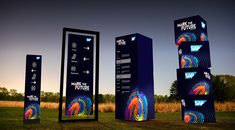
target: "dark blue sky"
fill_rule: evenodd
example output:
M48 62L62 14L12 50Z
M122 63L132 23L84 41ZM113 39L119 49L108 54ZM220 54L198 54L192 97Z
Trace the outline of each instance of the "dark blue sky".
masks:
M233 39L235 38L235 27L234 23L235 19L235 2L226 0L217 1L203 0L165 0L161 2L144 0L139 2L135 0L117 0L101 1L103 0L91 1L87 0L65 1L44 1L20 0L22 1L0 0L0 59L1 63L0 68L0 86L16 89L21 92L24 92L25 64L25 58L26 54L39 54L43 55L42 78L42 91L51 91L58 92L59 88L62 38L62 28L66 27L98 31L100 32L100 93L114 93L115 88L114 81L114 41L115 37L137 32L152 38L154 43L154 64L155 94L169 94L169 89L171 84L176 78L176 70L178 67L178 62L177 47L174 43L174 29L173 24L174 20L195 15L201 15L207 21L208 27L208 34L210 45L211 59L212 65L211 70L213 74L230 74L235 75L235 44Z

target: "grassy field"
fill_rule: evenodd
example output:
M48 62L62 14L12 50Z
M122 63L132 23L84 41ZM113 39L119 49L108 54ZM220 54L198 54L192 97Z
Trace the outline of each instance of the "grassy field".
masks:
M106 130L110 129L117 130L140 130L167 129L171 129L169 130L175 129L182 130L182 129L189 130L187 129L193 130L200 129L207 130L205 129L218 130L223 129L228 130L235 129L235 112L217 112L216 115L217 119L217 123L205 124L186 124L180 120L180 113L176 112L168 113L156 113L156 117L155 120L148 121L142 122L135 122L115 120L114 113L99 113L99 122L85 122L63 123L58 123L58 111L54 109L41 109L41 124L25 125L23 123L23 108L0 108L0 129L43 129L57 129L70 130L74 129L85 130Z

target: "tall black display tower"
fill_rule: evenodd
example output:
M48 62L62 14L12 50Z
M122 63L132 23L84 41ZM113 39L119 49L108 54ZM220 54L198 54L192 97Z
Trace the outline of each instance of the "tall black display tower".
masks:
M115 49L116 55L116 64L115 68L116 72L116 77L115 79L116 87L115 91L116 95L116 109L115 115L116 119L126 120L133 121L143 121L147 120L154 119L154 97L153 62L152 39L142 35L138 33L117 37L115 41L116 51Z

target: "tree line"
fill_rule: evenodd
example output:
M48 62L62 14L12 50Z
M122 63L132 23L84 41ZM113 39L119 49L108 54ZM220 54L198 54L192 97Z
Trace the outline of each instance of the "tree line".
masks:
M227 75L214 75L216 76L212 76L212 85L213 87L212 92L216 101L224 102L225 101L230 101L235 100L235 76ZM170 102L179 101L180 99L179 94L177 90L177 81L175 80L172 84L170 88L170 96L166 95L154 95L154 101L159 103L162 102ZM24 94L22 93L18 93L17 90L13 89L8 90L8 89L4 87L0 87L0 100L22 101L24 101ZM53 93L55 92L47 92L41 91L41 101L44 102L59 102L59 92ZM115 95L111 94L100 94L99 93L98 98L99 103L115 103ZM65 101L65 97L63 97L63 101Z
M0 100L4 100L17 101L24 101L24 94L22 93L18 93L17 90L13 89L7 90L8 89L4 87L0 87ZM56 93L52 92L47 92L41 91L41 101L44 102L59 102L59 99L60 95L57 91ZM98 98L99 103L115 103L115 95L113 94L100 94L99 93ZM159 95L155 95L154 97L155 101L160 102L168 102L171 100L168 100L169 96L165 95L166 96ZM63 97L63 102L65 99L65 97Z
M17 90L13 89L8 90L8 89L4 87L0 87L0 100L16 101L24 101L24 93L18 93ZM58 92L54 93L55 92L47 92L41 91L41 101L46 102L59 102L59 96L60 96Z

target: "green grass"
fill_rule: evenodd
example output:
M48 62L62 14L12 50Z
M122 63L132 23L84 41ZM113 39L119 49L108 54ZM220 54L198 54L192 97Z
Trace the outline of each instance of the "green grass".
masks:
M216 113L217 123L201 124L187 124L180 120L180 113L156 113L156 117L155 120L140 122L123 121L115 119L114 113L99 113L99 122L92 121L94 122L84 122L62 123L58 123L58 110L42 109L41 112L41 120L40 124L31 124L23 125L23 108L0 108L0 129L43 129L57 129L70 130L74 129L85 130L106 130L110 129L117 130L140 130L167 129L171 129L169 130L176 129L181 130L183 129L188 130L188 129L192 130L201 129L205 130L209 129L214 130L219 130L223 129L228 130L235 129L235 112L222 112Z

